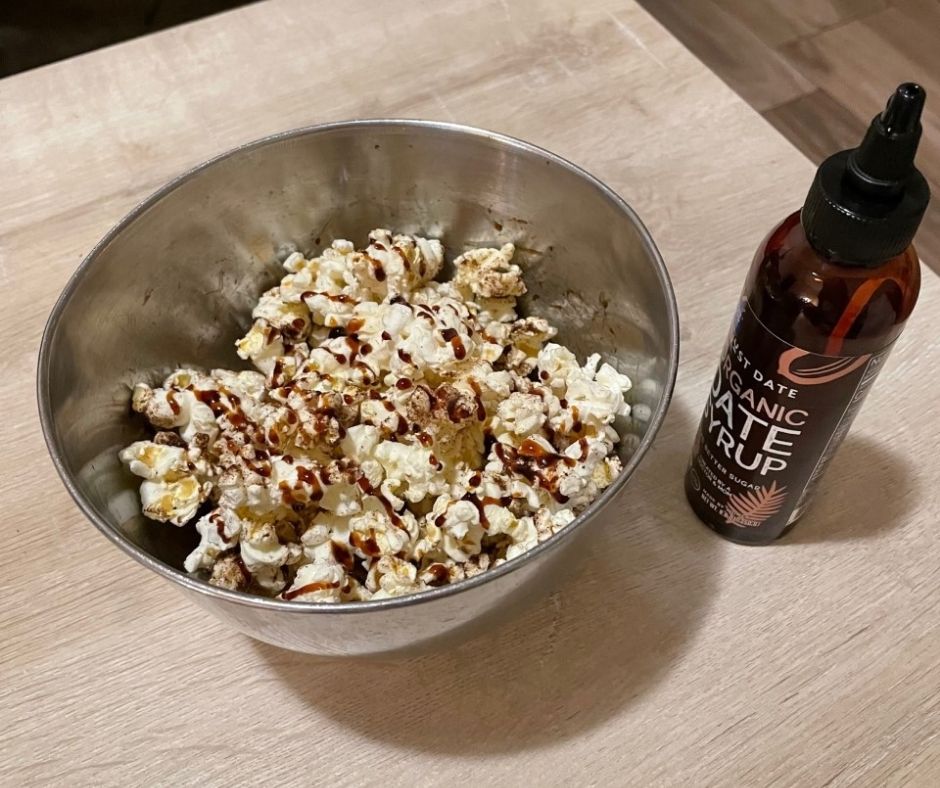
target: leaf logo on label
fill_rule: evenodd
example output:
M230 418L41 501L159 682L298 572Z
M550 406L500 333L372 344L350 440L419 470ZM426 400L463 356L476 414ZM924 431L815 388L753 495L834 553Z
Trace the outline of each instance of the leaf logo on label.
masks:
M770 486L731 495L725 504L724 515L727 524L748 527L756 527L780 511L786 498L786 487L777 485L776 481L772 481Z
M827 383L845 376L857 369L869 360L870 354L854 357L832 357L817 356L799 348L792 348L781 353L778 362L778 373L795 384L804 385L815 385ZM807 366L798 367L798 361L812 355Z

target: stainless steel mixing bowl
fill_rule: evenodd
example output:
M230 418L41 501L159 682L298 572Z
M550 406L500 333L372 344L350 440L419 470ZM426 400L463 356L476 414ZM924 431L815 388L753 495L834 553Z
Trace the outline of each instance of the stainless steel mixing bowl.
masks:
M272 136L231 151L192 170L158 191L119 223L89 254L67 285L49 318L39 354L38 393L42 428L56 468L81 510L109 540L147 567L173 582L190 598L250 636L290 649L323 654L362 654L422 645L484 616L505 613L508 601L530 595L563 554L569 558L580 535L624 504L623 490L661 425L673 387L678 357L678 313L666 270L653 241L632 209L601 182L563 159L527 143L490 132L444 123L376 120L323 125ZM522 311L544 315L560 328L560 339L581 356L597 351L635 381L634 395L651 409L649 420L628 419L617 426L627 437L620 449L626 467L614 484L567 528L525 555L468 581L409 597L342 605L276 601L212 587L182 571L183 558L197 540L193 529L152 522L141 517L136 480L117 461L118 450L147 433L129 409L130 389L137 380L155 383L178 366L239 367L232 342L248 328L251 310L260 293L280 278L277 260L288 243L308 252L341 237L361 243L375 226L442 237L451 255L469 247L508 241L516 243L529 287Z

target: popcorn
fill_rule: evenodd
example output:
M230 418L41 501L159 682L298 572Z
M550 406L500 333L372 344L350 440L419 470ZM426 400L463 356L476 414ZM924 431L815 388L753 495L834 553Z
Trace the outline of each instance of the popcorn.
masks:
M294 599L310 602L340 602L345 576L344 570L338 564L325 561L314 561L299 568L293 582L290 587L283 595L285 599Z
M471 502L462 500L451 503L440 497L437 502L445 501L443 515L435 518L435 524L439 521L443 536L443 549L447 556L456 562L463 563L481 551L481 541L484 533L477 507ZM439 506L435 505L432 514L436 513Z
M545 422L547 417L544 411L542 399L538 395L515 392L499 404L497 411L500 426L504 427L507 431L518 437L525 437L539 430Z
M187 474L186 461L186 453L183 448L166 445L162 445L148 441L138 441L120 452L120 459L127 464L131 472L146 479L166 479L171 476L177 478Z
M206 498L210 487L208 482L200 483L196 476L188 475L174 481L144 481L140 487L140 492L143 514L153 520L168 522L178 526L184 525L195 516L199 506Z
M349 540L356 555L366 560L385 555L394 555L404 550L410 542L410 536L407 530L392 523L391 519L385 512L372 509L350 519L349 524Z
M269 522L249 522L241 539L240 548L242 559L249 570L253 573L266 567L279 568L287 562L289 555L289 550L287 546L281 543L273 523Z
M421 589L416 582L417 571L414 565L409 562L393 556L384 556L372 565L366 583L366 588L373 593L371 598L376 600L413 593Z
M237 543L241 528L241 524L234 512L217 509L203 517L196 523L196 528L200 536L200 543L187 558L185 562L185 569L189 572L195 572L200 569L211 569L218 559L220 555ZM230 524L234 522L234 527Z
M246 336L236 343L236 349L240 358L252 361L258 369L267 375L271 373L278 359L285 354L285 346L279 331L262 319L258 319L254 324Z
M444 491L445 483L438 467L439 463L434 456L432 451L419 445L411 445L390 441L384 441L375 448L375 458L382 466L391 487L396 493L400 492L406 500L415 504L430 495L437 495Z
M304 602L335 603L396 597L467 579L526 552L568 525L621 472L614 419L631 414L623 396L631 380L594 354L582 366L570 350L552 341L556 331L543 317L518 317L515 300L526 292L521 268L512 262L514 246L470 250L456 258L451 282L435 282L445 259L440 241L376 230L364 250L338 239L312 259L293 251L284 259L285 277L259 297L248 333L236 343L236 352L258 371L177 369L155 389L141 382L133 389L132 406L158 430L153 440L134 442L119 457L141 481L140 493L144 516L182 526L193 521L200 540L184 567L220 587ZM639 422L652 418L650 404L638 404L632 415Z
M498 249L486 248L470 250L457 258L454 263L457 272L456 281L458 287L466 287L473 295L485 298L502 298L522 296L526 291L521 270L517 265L510 263L515 250L513 244L509 243Z
M119 458L128 465L131 472L144 478L140 490L143 514L149 518L182 526L192 519L201 503L205 500L211 488L210 481L201 482L190 471L185 449L148 441L137 441L119 453Z

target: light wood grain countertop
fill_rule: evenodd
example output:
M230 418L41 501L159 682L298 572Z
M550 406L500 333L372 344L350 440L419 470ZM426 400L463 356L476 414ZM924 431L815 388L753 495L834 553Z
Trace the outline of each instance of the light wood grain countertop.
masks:
M836 461L815 507L791 536L773 548L744 548L720 540L699 524L684 503L681 480L693 433L749 260L765 232L803 199L814 169L796 150L630 0L329 2L266 2L0 81L0 264L2 492L0 575L0 784L236 784L767 785L938 784L940 780L940 414L939 280L926 269L921 302ZM665 427L584 568L513 623L442 654L367 662L325 661L264 646L228 629L115 549L80 515L53 471L39 431L34 392L35 363L43 322L66 280L97 239L137 202L178 172L224 149L275 131L335 119L379 115L453 120L496 129L540 144L592 170L636 207L661 247L678 293L683 344L679 383Z

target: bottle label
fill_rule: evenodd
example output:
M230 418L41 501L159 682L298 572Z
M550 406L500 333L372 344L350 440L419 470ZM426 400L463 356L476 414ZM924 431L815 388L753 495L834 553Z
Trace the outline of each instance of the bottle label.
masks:
M812 353L787 343L771 332L756 316L746 299L742 299L703 414L687 476L687 490L696 510L715 530L742 541L768 541L776 537L805 510L822 474L848 430L889 351L890 346L877 353L858 356L829 356Z

